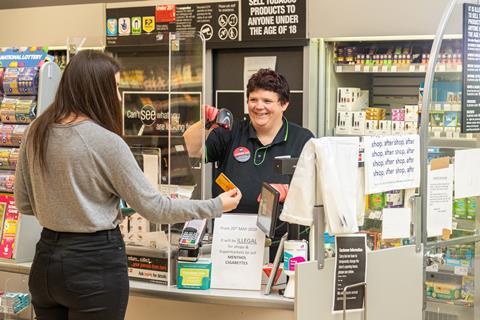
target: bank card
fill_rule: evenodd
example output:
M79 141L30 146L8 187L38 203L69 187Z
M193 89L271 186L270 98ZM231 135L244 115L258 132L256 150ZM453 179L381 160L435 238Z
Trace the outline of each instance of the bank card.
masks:
M226 192L235 188L237 187L231 182L231 181L224 173L220 173L220 175L216 178L215 182L219 185L220 188Z

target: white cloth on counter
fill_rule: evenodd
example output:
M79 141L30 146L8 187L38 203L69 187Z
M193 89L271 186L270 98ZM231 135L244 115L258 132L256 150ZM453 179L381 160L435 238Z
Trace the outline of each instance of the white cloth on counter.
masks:
M358 233L357 213L360 209L358 203L363 196L359 189L359 171L358 167L359 137L324 137L316 139L310 139L304 147L300 157L290 185L289 190L280 219L286 222L310 226L313 224L313 212L314 206L323 204L326 218L327 230L330 234Z

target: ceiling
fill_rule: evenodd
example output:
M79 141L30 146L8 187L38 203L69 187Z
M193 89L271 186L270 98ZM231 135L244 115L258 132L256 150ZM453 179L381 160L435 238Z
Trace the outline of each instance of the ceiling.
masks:
M37 7L48 6L69 5L79 4L100 3L120 2L133 1L142 1L140 0L0 0L0 9L12 9L16 8Z

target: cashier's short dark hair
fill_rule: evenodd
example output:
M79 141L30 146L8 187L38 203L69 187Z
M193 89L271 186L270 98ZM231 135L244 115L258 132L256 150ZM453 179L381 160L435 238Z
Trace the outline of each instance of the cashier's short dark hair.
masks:
M279 100L282 104L289 102L290 89L287 81L284 76L270 69L259 69L249 80L247 86L247 100L250 94L250 93L258 89L264 89L262 90L272 91L278 94Z

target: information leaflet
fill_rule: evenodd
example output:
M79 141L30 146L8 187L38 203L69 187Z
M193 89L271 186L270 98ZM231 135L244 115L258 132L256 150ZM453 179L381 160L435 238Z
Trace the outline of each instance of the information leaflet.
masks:
M335 263L334 293L333 310L334 312L343 310L343 291L346 286L354 285L359 283L366 282L366 269L367 265L366 246L366 234L354 234L352 235L341 235L335 237L336 252ZM347 301L346 306L347 310L359 310L363 308L365 290L365 286L359 286L347 291L346 297Z
M228 289L261 290L261 277L263 261L265 237L264 233L256 227L257 216L253 214L224 214L221 218L215 219L213 240L212 247L212 273L211 288Z

